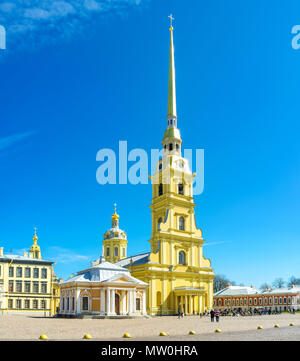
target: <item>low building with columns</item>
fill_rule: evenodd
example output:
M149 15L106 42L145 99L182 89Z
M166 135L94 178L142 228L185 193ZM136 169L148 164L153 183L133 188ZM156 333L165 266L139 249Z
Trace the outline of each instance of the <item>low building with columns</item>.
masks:
M98 264L79 272L74 276L60 284L60 315L65 316L94 315L106 317L118 317L146 316L146 291L148 284L135 278L130 275L130 271L110 262L106 262L102 254Z
M293 285L287 288L280 288L272 289L269 287L264 290L260 290L256 289L252 286L248 287L242 286L234 286L227 284L225 288L219 291L214 294L214 308L217 308L221 310L227 310L240 309L245 311L263 308L272 311L288 311L292 309L300 310L300 286Z

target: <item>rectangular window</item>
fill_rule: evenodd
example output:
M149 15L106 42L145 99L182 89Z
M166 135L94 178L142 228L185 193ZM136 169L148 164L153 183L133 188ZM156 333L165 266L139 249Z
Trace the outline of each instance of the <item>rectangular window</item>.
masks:
M29 309L30 307L30 300L25 300L25 309Z
M106 252L107 257L108 257L110 252L109 251L109 247L108 249L107 247Z
M33 277L35 278L39 278L39 269L38 268L34 268L33 271Z
M40 276L44 279L48 278L47 277L47 270L48 269L44 268L42 270L42 276Z
M9 281L9 292L14 292L14 281Z
M83 311L88 311L88 297L83 297L82 300L82 305Z
M45 300L41 300L41 309L46 309L46 305Z
M16 281L16 292L20 292L18 293L22 292L22 281Z
M38 308L38 301L37 300L33 300L33 308L36 309Z
M37 282L33 282L33 293L38 293L39 291L39 283Z
M22 277L22 267L17 267L16 270L16 277Z
M288 298L284 297L284 304L286 304L287 299Z
M9 276L12 277L14 276L14 267L10 266L12 267L9 267Z
M47 283L46 282L42 282L41 285L41 293L47 293Z
M141 302L140 298L136 298L136 310L139 311L141 310L141 303L140 300Z
M31 276L31 269L28 267L26 267L25 270L25 278L30 278Z
M25 287L24 291L27 293L30 293L30 282L29 281L25 281Z
M13 301L14 300L10 299L8 301L8 308L11 309L13 308Z
M72 297L72 311L74 311L75 301L74 297Z
M16 300L16 307L17 309L21 309L21 300Z

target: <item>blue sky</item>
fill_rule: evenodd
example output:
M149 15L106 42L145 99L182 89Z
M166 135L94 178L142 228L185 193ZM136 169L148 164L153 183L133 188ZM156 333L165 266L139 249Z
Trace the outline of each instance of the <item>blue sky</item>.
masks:
M300 52L291 47L293 25L300 24L300 3L292 0L284 4L280 1L238 0L205 2L195 1L117 0L13 1L8 0L0 4L0 24L7 28L7 50L0 50L0 173L1 179L0 200L0 244L6 252L21 252L31 246L34 226L38 227L38 235L43 257L57 261L55 268L57 275L64 278L85 267L99 256L103 234L110 226L113 203L117 201L121 227L128 232L128 255L149 251L151 231L151 185L99 185L96 181L96 154L99 149L110 148L117 151L119 140L127 140L129 149L142 148L148 151L159 147L166 124L169 38L169 13L175 17L174 30L178 122L185 148L203 148L205 152L205 186L203 194L195 197L197 226L202 229L205 240L204 255L210 258L215 271L239 283L259 285L279 277L287 279L292 275L299 276L300 193L299 188L300 173L299 116Z

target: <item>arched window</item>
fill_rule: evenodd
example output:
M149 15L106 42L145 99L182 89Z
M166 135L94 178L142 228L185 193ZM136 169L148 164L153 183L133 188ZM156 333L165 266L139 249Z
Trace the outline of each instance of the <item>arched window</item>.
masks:
M180 251L179 254L179 264L185 265L186 264L185 259L185 253L182 251Z
M117 256L118 256L118 247L115 247L114 250L114 255Z
M159 218L158 223L158 228L157 226L159 232L161 229L160 227L162 222L162 218Z
M179 230L184 230L184 219L185 218L181 217L179 219Z
M178 152L179 148L179 145L177 143L176 145L176 149Z
M159 184L159 196L163 195L163 184Z
M184 195L184 188L183 184L178 184L178 194L183 195Z
M106 255L108 258L110 254L109 250L109 247L107 247L106 250Z
M169 145L169 151L172 151L173 149L173 144L171 142Z

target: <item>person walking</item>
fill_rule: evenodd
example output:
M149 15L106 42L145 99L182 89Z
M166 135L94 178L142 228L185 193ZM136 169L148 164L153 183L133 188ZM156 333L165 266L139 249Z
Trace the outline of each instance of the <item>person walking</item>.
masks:
M216 318L216 322L219 322L220 312L221 311L217 310L214 312L214 314Z
M214 319L215 313L213 309L210 311L211 322L214 322Z

